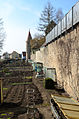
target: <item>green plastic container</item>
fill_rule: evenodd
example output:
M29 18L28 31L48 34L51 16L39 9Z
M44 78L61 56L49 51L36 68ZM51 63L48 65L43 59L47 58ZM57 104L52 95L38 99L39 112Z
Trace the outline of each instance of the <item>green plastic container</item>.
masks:
M36 62L32 62L33 70L34 72L36 70L37 64Z
M38 74L40 72L42 72L42 67L41 66L37 66L37 70Z
M43 63L37 62L37 71L38 73L43 71Z
M32 62L33 70L34 71L39 72L37 73L42 72L43 67L43 63L37 62Z
M43 63L37 62L37 67L42 67L43 69Z

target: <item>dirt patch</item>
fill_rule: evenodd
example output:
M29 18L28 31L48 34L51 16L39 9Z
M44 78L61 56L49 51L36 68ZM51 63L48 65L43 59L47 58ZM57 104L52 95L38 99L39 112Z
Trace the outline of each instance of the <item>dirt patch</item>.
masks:
M62 88L57 85L55 85L53 89L49 90L51 89L45 89L44 86L44 79L42 78L35 78L36 73L34 71L33 78L33 82L38 88L41 93L41 95L43 99L43 103L38 106L37 105L37 110L38 108L42 115L43 114L44 115L44 119L54 119L53 114L52 116L50 104L51 94L55 94L68 96L68 95Z
M8 119L6 118L15 119L42 119L42 117L43 117L39 111L36 107L36 105L38 105L42 103L43 101L41 94L36 86L36 85L33 84L32 79L33 73L31 65L27 64L29 65L20 64L19 66L19 63L14 62L14 64L9 63L4 65L5 66L1 67L2 70L1 71L2 75L1 73L1 77L3 80L3 92L4 102L1 106L0 104L0 118L3 119ZM10 68L11 66L11 70ZM29 68L29 72L28 70Z

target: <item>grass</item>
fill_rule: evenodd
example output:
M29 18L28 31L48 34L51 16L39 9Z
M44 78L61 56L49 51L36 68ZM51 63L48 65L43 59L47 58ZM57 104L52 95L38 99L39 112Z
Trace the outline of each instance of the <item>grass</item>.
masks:
M0 70L0 74L1 73L4 71Z
M32 79L32 76L28 76L30 77L23 77L26 79Z
M2 113L1 116L7 116L7 114L6 113ZM14 113L12 112L6 112L11 115L12 114ZM12 119L9 117L7 117L7 119ZM0 118L0 119L4 119L2 118L4 117Z
M12 73L10 72L5 73L8 75Z
M3 62L5 60L1 59L0 58L0 62Z
M14 85L21 85L28 84L32 84L32 82L24 82L22 83L14 83L10 84L13 86Z
M3 114L5 113L1 114L1 116L6 116L8 114Z
M4 68L3 71L3 72L8 73L9 71L9 69L8 68Z
M48 103L44 103L41 105L45 107L51 105Z
M13 112L9 112L9 114L13 114Z
M8 90L8 88L3 88L3 90Z

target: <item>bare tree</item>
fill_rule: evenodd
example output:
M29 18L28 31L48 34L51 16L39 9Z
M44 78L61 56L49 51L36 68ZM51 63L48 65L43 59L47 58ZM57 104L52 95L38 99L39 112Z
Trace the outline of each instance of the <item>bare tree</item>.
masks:
M55 15L55 10L53 6L52 6L50 2L48 2L46 7L45 5L45 7L41 14L40 21L38 28L39 31L43 31L46 36L47 32L46 33L47 29L52 29L51 28L51 26L54 27L54 25L55 21L54 23ZM47 26L52 23L53 23L53 25L50 25L50 27ZM47 30L49 31L51 30ZM54 22L51 22L52 21Z
M34 34L34 38L36 38L40 40L40 38L44 37L42 34L36 33Z
M3 43L6 35L4 31L2 18L0 18L0 54L1 52L3 47Z
M57 23L62 20L62 19L64 16L64 14L61 8L57 10L56 15L56 21L55 19L56 23Z

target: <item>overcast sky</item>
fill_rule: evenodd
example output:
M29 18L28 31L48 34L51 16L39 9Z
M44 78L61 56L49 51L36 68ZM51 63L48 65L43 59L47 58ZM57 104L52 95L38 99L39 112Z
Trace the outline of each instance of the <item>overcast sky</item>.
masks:
M53 7L57 9L60 8L61 8L65 15L78 0L0 0L0 18L3 18L4 24L4 28L6 32L6 34L7 36L5 40L3 49L2 53L6 52L6 51L10 53L13 51L17 51L18 53L22 53L21 52L26 50L26 41L29 29L30 29L30 31L32 35L32 38L36 32L37 34L37 28L39 21L40 15L44 8L47 2L50 1L52 3Z

